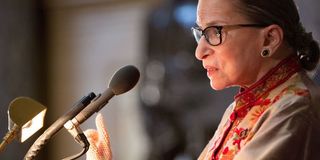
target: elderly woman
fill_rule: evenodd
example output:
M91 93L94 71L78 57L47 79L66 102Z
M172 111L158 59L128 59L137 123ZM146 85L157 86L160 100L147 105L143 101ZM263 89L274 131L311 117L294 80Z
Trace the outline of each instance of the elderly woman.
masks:
M233 86L239 86L240 90L234 99L233 103L227 108L218 128L213 137L200 155L199 160L226 160L230 159L241 160L253 160L320 159L320 153L318 149L320 145L320 130L319 107L320 91L307 76L305 70L313 70L318 62L319 54L319 48L317 42L313 40L311 33L306 33L301 23L296 6L292 0L199 0L197 16L197 27L193 27L193 33L198 44L195 55L198 60L202 61L203 66L206 70L212 89L219 90ZM96 144L102 144L109 141L96 139L96 143L91 138L91 143L96 148L88 153L88 160L92 156L99 160L99 155L110 158L110 145L105 145L99 149ZM99 137L99 133L91 131L90 137ZM98 130L103 131L100 135L107 135L105 130L98 126Z
M227 109L214 136L199 157L200 160L209 159L236 159L249 160L320 159L320 152L316 150L320 147L320 128L319 111L320 107L319 98L320 90L316 88L306 75L304 70L313 70L319 58L319 47L310 34L305 32L300 22L299 15L293 0L200 0L198 6L197 26L192 30L198 43L196 54L197 59L201 60L210 80L211 88L218 90L233 86L240 86L240 91L235 97L234 101Z

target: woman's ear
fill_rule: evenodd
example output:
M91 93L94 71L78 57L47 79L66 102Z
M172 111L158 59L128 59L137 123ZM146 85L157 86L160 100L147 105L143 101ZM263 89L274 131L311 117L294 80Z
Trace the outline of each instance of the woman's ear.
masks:
M264 40L263 47L264 49L268 49L270 52L270 56L272 56L278 49L282 43L283 42L283 38L284 34L282 29L279 25L273 24L269 26L264 28L263 31Z

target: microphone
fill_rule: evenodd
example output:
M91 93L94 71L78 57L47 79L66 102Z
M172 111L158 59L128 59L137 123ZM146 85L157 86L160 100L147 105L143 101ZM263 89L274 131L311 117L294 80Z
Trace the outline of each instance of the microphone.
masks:
M23 142L30 137L36 132L43 127L43 123L45 114L47 109L43 105L32 99L27 97L19 97L14 99L14 100L10 102L8 112L8 131L1 144L0 145L0 152L4 150L5 146L10 143L16 138L18 137L18 138L21 143Z
M110 81L108 86L109 86L103 93L97 96L93 101L76 116L75 117L72 121L77 123L79 123L74 125L77 125L82 123L86 120L94 113L99 111L102 107L106 105L111 98L115 95L119 95L124 93L130 90L135 86L139 79L140 75L140 74L137 68L131 65L129 65L119 69L112 77L111 81Z
M64 124L65 128L69 129L76 128L93 114L98 111L108 103L108 102L113 96L122 94L130 90L135 86L139 79L140 75L138 70L135 66L129 65L119 69L112 77L107 89L101 94L99 94L87 105L81 110L78 109L78 114L68 117L68 121L64 116L64 123L59 122L59 125L50 126L36 141L30 148L25 156L25 160L30 160L34 158L40 150L43 145L59 130L60 130ZM55 132L47 132L47 130L55 130ZM71 122L73 124L67 124ZM76 134L80 134L77 131ZM70 126L70 128L67 127Z
M90 145L86 137L82 131L79 127L79 125L89 118L91 115L98 111L107 104L108 101L115 95L119 95L124 93L130 90L135 86L139 79L140 75L139 71L133 66L125 66L117 71L112 77L111 82L110 80L109 87L101 94L100 94L86 107L76 116L71 120L68 121L64 126L68 131L74 138L83 148L83 150L79 153L75 155L62 159L65 160L74 160L86 153L89 148Z

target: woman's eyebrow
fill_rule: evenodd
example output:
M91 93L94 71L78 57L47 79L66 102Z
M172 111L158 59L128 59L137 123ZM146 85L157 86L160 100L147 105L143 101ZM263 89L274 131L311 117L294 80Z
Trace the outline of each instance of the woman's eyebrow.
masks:
M221 21L212 21L207 23L206 22L204 26L199 25L199 23L197 20L195 23L196 27L203 28L205 28L209 26L218 26L226 24L225 22Z

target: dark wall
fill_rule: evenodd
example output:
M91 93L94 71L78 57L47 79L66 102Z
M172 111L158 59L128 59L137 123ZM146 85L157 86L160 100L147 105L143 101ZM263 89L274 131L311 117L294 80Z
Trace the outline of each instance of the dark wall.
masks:
M0 134L1 140L8 130L8 120L7 111L10 101L19 96L27 96L32 98L45 104L45 76L44 72L45 64L45 54L43 51L44 46L43 35L43 15L38 2L35 1L5 0L0 1ZM26 143L20 144L16 140L11 144L9 144L4 152L0 154L0 159L22 159L24 155L29 147L30 143L34 141L35 135L32 138L27 140Z
M319 42L320 42L320 18L319 14L320 6L320 1L316 0L306 0L300 1L302 0L296 0L300 14L301 18L301 20L305 26L307 31L312 33L315 39ZM318 65L318 67L316 71L316 74L314 74L314 79L316 83L320 85L320 65Z

